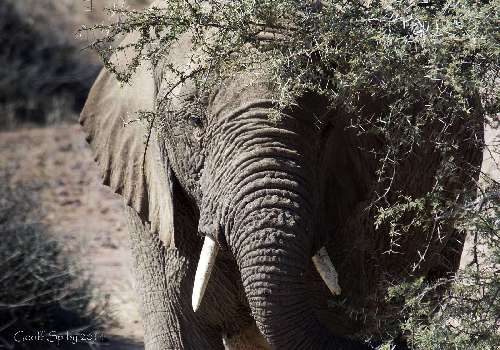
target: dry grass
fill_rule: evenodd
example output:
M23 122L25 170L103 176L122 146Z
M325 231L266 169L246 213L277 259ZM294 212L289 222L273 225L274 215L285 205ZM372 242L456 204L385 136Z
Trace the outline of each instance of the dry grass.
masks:
M34 211L36 199L31 196L30 186L10 186L10 175L3 171L0 175L0 235L2 242L0 246L0 284L9 288L0 288L0 348L15 349L27 348L32 349L46 349L53 348L51 343L45 340L31 341L22 341L15 334L37 334L41 332L60 334L67 332L78 334L98 332L107 319L102 315L107 314L105 304L95 302L96 291L87 272L81 269L65 252L60 243L55 240L45 226L37 220L37 215Z

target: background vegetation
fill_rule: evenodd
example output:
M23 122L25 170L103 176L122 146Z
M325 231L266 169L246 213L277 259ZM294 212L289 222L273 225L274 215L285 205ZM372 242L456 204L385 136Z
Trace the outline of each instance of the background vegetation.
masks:
M386 148L375 155L379 161L378 180L374 187L370 209L377 214L377 228L388 229L394 244L388 254L398 254L398 240L410 232L423 228L437 238L441 229L450 226L466 231L474 237L473 260L464 270L448 279L433 281L414 279L388 289L387 301L402 305L395 316L397 322L384 325L386 330L382 337L388 350L401 336L412 349L497 349L500 345L499 282L500 187L498 182L482 173L479 190L450 190L449 179L458 172L474 179L475 166L457 160L456 153L460 146L459 126L471 134L467 142L498 152L494 145L484 145L478 124L498 125L499 65L498 22L500 5L498 1L443 0L439 1L298 1L290 0L195 1L172 0L147 11L114 10L117 22L87 29L101 34L93 44L107 68L114 72L119 80L126 82L140 63L147 59L155 64L162 60L180 37L189 33L195 46L189 69L170 64L165 66L173 78L165 83L167 93L162 103L169 103L171 90L191 78L201 91L208 91L227 77L257 66L266 74L275 94L275 118L305 94L314 93L325 98L331 111L352 116L353 126L360 134L371 133L383 138ZM440 160L435 186L423 196L416 198L390 190L393 184L402 174L405 159L421 149L440 153ZM132 47L136 53L127 69L114 65L114 58ZM384 101L384 107L370 115L361 117L368 101ZM119 38L133 31L140 35L133 44L119 45ZM144 114L152 126L157 116ZM316 123L326 122L319 117Z
M116 1L112 0L95 0L90 10L90 0L1 0L0 5L0 128L11 128L19 124L30 122L39 124L52 123L60 121L75 121L85 101L87 94L101 67L100 63L89 50L84 50L89 38L77 36L77 29L84 24L106 22L107 18L103 14L102 7L107 6L111 7ZM137 8L145 6L152 0L129 0L123 3Z
M100 65L91 59L89 55L83 55L73 37L76 33L69 31L70 27L65 21L70 10L64 3L49 1L19 1L5 0L0 3L0 127L12 126L19 122L32 122L41 123L73 118L83 105L87 92L96 76Z

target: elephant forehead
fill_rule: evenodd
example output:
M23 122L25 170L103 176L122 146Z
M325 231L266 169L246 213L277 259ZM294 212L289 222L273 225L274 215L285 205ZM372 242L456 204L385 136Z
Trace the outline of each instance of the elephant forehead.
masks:
M270 81L265 72L258 69L254 69L250 71L240 72L234 76L225 80L216 86L216 88L211 93L210 98L210 102L207 108L208 115L215 117L222 117L230 115L246 106L258 105L264 103L271 103L276 100L275 92Z
M185 33L171 49L168 57L156 66L154 71L158 105L166 112L176 112L204 114L211 116L224 115L254 100L272 99L274 93L266 68L260 66L248 67L243 71L237 72L231 77L220 78L215 74L205 74L201 77L193 73L198 69L204 60L203 54L192 50L191 33Z

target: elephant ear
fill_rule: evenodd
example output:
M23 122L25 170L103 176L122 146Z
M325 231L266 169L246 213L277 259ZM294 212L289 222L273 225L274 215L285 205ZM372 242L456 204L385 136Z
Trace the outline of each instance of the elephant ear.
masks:
M150 222L152 231L157 233L167 248L174 245L173 176L163 144L158 139L154 128L150 134L145 122L137 120L139 111L154 111L156 90L153 72L145 63L138 68L128 84L122 85L118 82L113 74L104 69L100 73L90 92L80 118L80 123L85 131L104 184L123 197L126 204L136 210L142 220ZM132 55L123 55L117 62L119 67L125 68L128 62L126 57L132 57ZM135 38L127 38L130 42Z

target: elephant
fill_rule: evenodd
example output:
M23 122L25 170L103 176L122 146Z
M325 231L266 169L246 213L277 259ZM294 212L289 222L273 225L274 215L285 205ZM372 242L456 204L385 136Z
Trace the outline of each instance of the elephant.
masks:
M410 232L398 242L401 254L386 254L391 242L387 228L375 229L375 213L367 208L376 182L377 161L368 149L381 149L383 142L378 135L359 135L349 127L352 117L349 113L335 110L325 113L325 102L316 95L304 95L277 120L272 120L273 102L265 76L244 72L220 82L205 96L203 114L192 108L191 100L200 92L189 78L177 87L170 105L161 104L171 74L165 67L170 64L186 68L191 47L189 35L185 35L172 48L168 56L155 65L145 62L138 68L129 84L121 85L112 73L104 68L92 88L80 117L80 121L105 184L124 198L129 226L130 239L144 324L146 349L370 349L371 345L355 339L353 335L376 328L376 323L351 310L384 313L381 303L384 280L403 279L412 274L435 279L457 271L465 233L450 227L441 232L440 239L431 239L420 232ZM407 159L390 190L419 196L433 187L439 156L431 150L422 147L414 150L415 155ZM471 137L482 139L482 123L472 121L469 126L455 128L459 143L454 157L473 166L473 176L459 172L448 183L458 189L474 189L482 156L480 144L470 142ZM159 118L150 123L133 120L136 111L154 111ZM365 107L360 113L363 118L384 103L366 96ZM424 245L428 258L421 262L416 272L412 270ZM116 59L120 66L127 66L127 54ZM321 127L314 123L314 116L323 116ZM137 34L131 33L123 40L132 42Z

